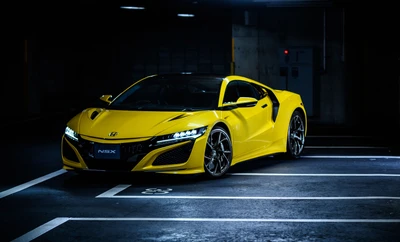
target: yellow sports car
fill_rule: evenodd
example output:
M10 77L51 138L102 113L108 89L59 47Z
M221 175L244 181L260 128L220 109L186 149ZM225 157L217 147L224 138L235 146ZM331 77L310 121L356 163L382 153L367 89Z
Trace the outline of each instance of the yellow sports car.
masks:
M214 178L223 176L231 166L250 159L273 154L282 154L292 158L298 158L303 151L307 129L307 115L300 95L285 90L275 90L254 80L237 75L223 76L184 74L165 74L148 76L134 83L114 98L110 95L104 95L99 98L105 102L104 106L87 108L70 120L62 137L61 152L64 169L77 171L86 170L109 171L152 172L175 174L189 174L204 173Z

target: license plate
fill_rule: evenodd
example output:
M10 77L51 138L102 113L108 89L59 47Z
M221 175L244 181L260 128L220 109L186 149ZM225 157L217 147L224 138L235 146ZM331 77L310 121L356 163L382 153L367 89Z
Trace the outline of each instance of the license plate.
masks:
M94 144L94 158L99 159L120 159L120 146L118 145L112 145L98 144Z

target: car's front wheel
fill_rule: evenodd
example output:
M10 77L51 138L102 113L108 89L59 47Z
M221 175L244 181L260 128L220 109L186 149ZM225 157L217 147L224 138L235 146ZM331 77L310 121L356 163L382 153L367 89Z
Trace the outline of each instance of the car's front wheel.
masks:
M232 145L231 140L229 135L225 129L217 126L212 129L208 137L205 151L204 162L204 169L206 174L211 177L215 178L223 176L227 171L231 165L232 157Z
M298 158L302 152L304 148L305 140L305 121L303 116L299 111L295 111L292 115L289 123L287 141L287 150L286 155L290 158Z

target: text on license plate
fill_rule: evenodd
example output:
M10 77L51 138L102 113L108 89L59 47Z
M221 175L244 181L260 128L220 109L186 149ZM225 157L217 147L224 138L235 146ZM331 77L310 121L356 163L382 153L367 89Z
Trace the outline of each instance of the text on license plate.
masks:
M97 159L120 159L120 146L118 145L112 145L98 144L94 144L94 157Z

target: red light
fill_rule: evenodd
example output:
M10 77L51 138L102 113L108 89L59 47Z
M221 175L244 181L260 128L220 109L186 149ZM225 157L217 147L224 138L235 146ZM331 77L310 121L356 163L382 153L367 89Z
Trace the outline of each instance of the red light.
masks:
M290 52L288 50L284 50L284 54L286 55Z

